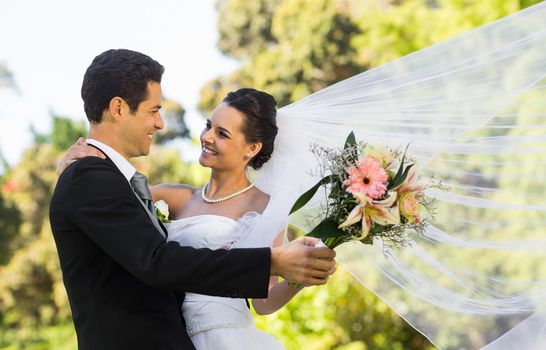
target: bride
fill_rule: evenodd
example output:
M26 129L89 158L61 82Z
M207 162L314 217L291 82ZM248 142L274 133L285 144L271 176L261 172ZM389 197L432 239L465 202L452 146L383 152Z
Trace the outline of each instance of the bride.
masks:
M225 172L221 168L204 190L186 189L184 199L188 209L179 208L181 220L171 226L186 225L193 233L205 221L224 226L239 224L238 237L205 243L228 248L277 244L282 241L280 218L286 218L295 199L319 180L313 173L317 163L309 151L309 143L315 143L327 147L339 147L351 129L359 140L394 147L411 144L410 151L417 160L421 175L441 180L450 191L429 190L426 194L437 202L438 212L424 235L410 234L412 245L401 250L388 249L378 241L371 246L348 242L336 249L338 262L440 349L546 349L546 270L543 262L546 255L545 195L546 191L546 59L546 1L520 12L383 65L331 86L279 110L277 118L278 133L272 158L257 171L253 182L257 187L223 202L210 204L198 198L218 199L245 188L248 183L246 176L222 184ZM240 162L249 161L259 147L250 144L224 148L217 145L231 145L231 140L220 133L216 113L204 135L202 161L211 166L220 166L215 160L221 156L234 167L238 155ZM314 224L305 217L294 217L290 222L308 230ZM285 299L261 301L274 308L290 297L289 288L273 286L286 292ZM215 140L207 138L214 130ZM241 206L245 198L252 199Z
M212 168L210 180L201 190L187 185L158 185L151 188L154 200L165 200L176 215L173 221L168 225L169 239L197 248L228 249L240 240L240 226L255 224L257 218L265 211L271 198L248 180L247 165L257 170L270 160L277 131L275 101L270 94L252 89L241 89L229 93L222 103L214 110L201 134L202 151L199 161L202 166ZM183 313L187 323L187 331L197 349L282 349L281 344L268 334L257 330L253 325L252 316L244 300L216 297L187 293L183 305ZM280 284L277 277L271 277L268 298L251 300L257 314L269 314L284 306L301 288L290 287L285 280ZM283 221L279 220L276 226L279 230L271 246L281 245L286 237L282 225Z

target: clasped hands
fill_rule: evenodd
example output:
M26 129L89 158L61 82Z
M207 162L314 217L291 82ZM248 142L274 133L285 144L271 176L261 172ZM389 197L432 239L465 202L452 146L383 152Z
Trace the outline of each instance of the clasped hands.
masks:
M287 281L301 284L305 286L325 284L330 276L336 271L335 251L326 247L314 247L321 241L316 238L303 236L285 245L272 248L271 261L271 276L282 276Z

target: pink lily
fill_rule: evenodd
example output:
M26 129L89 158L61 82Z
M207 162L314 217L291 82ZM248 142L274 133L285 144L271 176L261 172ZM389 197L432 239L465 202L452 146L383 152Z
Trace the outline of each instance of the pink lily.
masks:
M357 199L357 204L349 214L347 218L339 227L340 228L346 227L354 224L361 220L362 220L362 228L361 235L354 238L361 239L367 237L371 229L372 223L376 223L383 226L391 224L395 225L400 223L400 217L397 202L396 203L397 193L393 191L387 193L388 194L386 198L382 200L373 200L366 196L360 193L353 193L353 196Z

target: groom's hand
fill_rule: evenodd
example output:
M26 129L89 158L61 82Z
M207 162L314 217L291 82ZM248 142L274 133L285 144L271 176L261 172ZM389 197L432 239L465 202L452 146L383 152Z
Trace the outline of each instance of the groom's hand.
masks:
M330 275L334 273L336 268L336 263L334 259L336 253L331 249L325 247L317 248L313 247L320 241L318 239L310 237L301 237L285 245L279 246L271 249L271 276L280 276L288 281L293 282L300 283L304 285L321 285L326 283Z

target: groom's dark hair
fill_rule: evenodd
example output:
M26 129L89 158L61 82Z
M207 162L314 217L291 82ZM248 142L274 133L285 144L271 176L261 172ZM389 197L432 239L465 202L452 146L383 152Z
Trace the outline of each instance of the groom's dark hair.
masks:
M102 113L107 109L112 98L119 97L126 101L129 106L131 113L135 113L140 103L148 97L148 85L149 81L160 83L164 68L161 64L144 54L135 51L124 49L110 49L95 57L84 76L81 93L84 104L84 109L88 119L92 123L100 123L102 119Z

